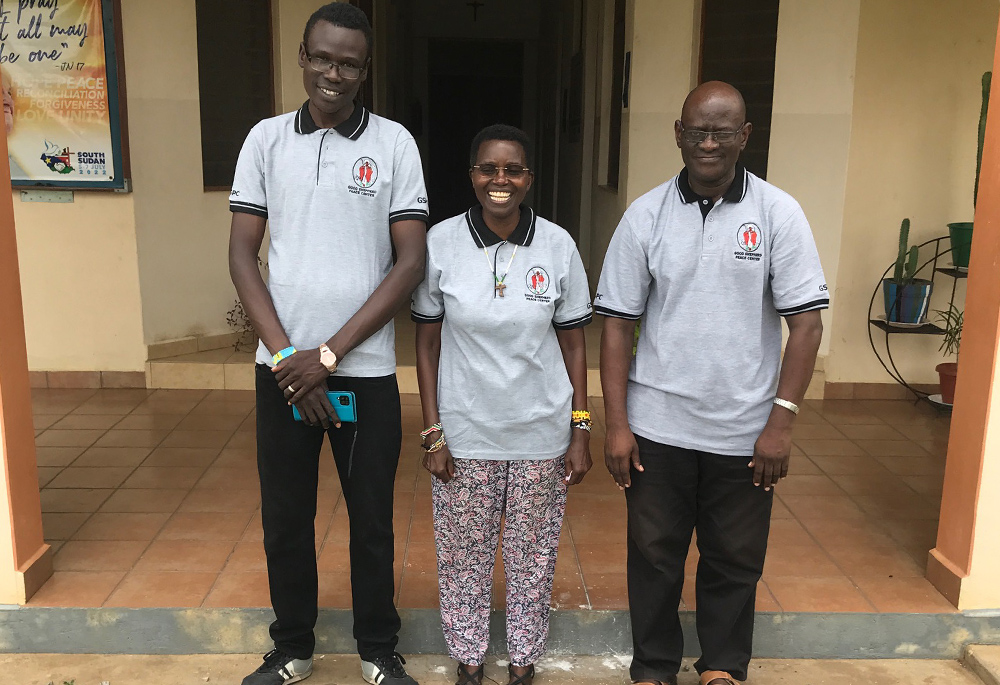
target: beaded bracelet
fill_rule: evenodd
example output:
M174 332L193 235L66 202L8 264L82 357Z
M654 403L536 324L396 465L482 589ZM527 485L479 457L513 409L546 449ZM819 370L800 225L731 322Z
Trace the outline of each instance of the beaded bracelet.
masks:
M592 432L592 424L589 420L587 421L578 421L571 423L571 428L578 429L586 430L588 432Z
M591 421L591 415L589 411L585 410L573 410L572 413L571 419L573 422L582 421Z
M425 438L432 433L438 431L443 432L441 423L435 423L426 429L420 432L420 436L422 439Z
M444 436L442 435L439 439L429 446L423 447L427 453L431 453L439 451L447 444Z

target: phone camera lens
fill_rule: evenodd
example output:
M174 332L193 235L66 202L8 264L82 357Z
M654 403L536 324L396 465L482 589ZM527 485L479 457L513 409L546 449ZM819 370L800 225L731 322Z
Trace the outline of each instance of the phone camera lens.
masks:
M339 399L340 404L343 406L348 406L350 403L349 398L346 396L341 396Z

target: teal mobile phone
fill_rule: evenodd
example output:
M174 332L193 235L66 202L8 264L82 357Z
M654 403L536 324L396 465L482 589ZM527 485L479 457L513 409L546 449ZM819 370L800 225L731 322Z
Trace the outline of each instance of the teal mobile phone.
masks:
M354 393L349 391L327 391L327 396L337 415L341 422L356 422L357 418L356 406L356 402ZM293 418L301 422L302 418L297 408L293 404Z

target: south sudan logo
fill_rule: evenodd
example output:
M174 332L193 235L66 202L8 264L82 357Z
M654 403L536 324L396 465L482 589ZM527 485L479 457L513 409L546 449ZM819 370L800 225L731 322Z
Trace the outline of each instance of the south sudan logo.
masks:
M378 169L374 160L367 157L362 157L356 161L352 171L354 182L361 188L369 188L376 182L378 175Z

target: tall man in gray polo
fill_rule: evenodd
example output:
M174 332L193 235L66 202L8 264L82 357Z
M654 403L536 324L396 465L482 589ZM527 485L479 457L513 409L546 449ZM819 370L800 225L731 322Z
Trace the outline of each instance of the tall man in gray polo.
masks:
M702 656L696 664L703 685L727 685L746 678L751 653L756 586L763 570L774 487L788 470L792 425L811 377L822 332L820 312L830 301L813 237L801 208L790 196L743 169L738 160L751 132L742 95L728 83L708 82L689 93L674 132L685 166L679 175L637 199L627 210L610 242L595 300L595 311L606 316L601 349L601 372L607 422L606 463L618 486L625 490L628 510L628 586L634 646L631 674L634 683L675 684L684 648L678 610L691 534L696 528L700 559L696 576L697 624ZM781 359L781 318L790 330L785 352ZM632 356L635 323L642 318L636 356Z

